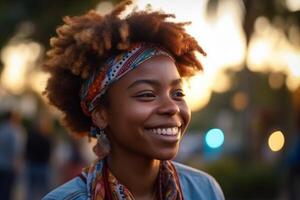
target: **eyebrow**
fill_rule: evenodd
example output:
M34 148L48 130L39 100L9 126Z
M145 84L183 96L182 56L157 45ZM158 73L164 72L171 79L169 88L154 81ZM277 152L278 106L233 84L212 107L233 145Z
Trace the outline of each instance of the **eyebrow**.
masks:
M161 83L157 80L149 79L139 79L141 80L137 80L130 84L127 89L129 89L141 84L146 84L154 86L159 86L160 84ZM177 79L172 80L171 84L172 86L180 84L182 84L182 82L183 82L181 78Z

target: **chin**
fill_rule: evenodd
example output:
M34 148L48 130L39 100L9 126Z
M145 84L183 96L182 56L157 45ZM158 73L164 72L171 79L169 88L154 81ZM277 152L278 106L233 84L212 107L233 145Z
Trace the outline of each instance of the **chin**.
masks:
M177 155L178 149L177 147L176 149L172 149L161 151L159 153L156 157L156 159L161 160L172 160Z

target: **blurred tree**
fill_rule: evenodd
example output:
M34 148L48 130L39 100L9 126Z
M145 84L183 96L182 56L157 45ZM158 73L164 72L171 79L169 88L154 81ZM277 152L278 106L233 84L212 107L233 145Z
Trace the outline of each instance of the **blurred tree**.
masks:
M28 39L36 41L47 47L49 42L49 38L55 34L55 27L62 23L62 17L68 15L77 15L83 13L88 10L95 7L98 3L104 0L92 0L88 1L76 0L69 1L53 0L50 1L46 0L0 0L0 49L18 32L24 23L29 24L31 28L30 35L26 35L27 38L23 39ZM113 3L119 2L121 0L107 0ZM0 62L0 74L1 72L2 65Z
M300 23L300 10L296 11L292 11L287 8L286 0L263 0L265 1L257 0L238 0L243 3L244 9L243 28L245 34L247 47L254 32L254 24L257 18L263 16L268 18L275 25L280 25L282 30L284 30L288 37L288 32L291 26L295 26L299 27ZM214 18L216 15L221 0L208 0L207 7L207 13L209 17ZM278 17L286 23L280 24L276 24Z
M236 2L242 4L244 13L242 26L244 31L246 42L246 48L248 49L250 41L254 33L254 27L256 19L263 16L269 19L272 24L278 28L284 31L288 39L291 39L288 34L290 28L294 26L299 27L300 23L300 11L292 11L287 8L286 0L267 0L263 1L259 0L241 0ZM252 157L253 159L257 158L259 154L257 154L258 148L255 144L257 139L253 134L252 123L255 116L254 101L253 102L254 94L258 94L257 88L254 86L259 84L254 80L254 76L252 76L246 65L246 60L244 60L243 65L245 66L240 74L241 77L240 88L241 89L246 92L250 100L248 105L244 113L241 117L241 122L243 130L243 134L242 138L244 139L243 146L244 153L245 159ZM221 0L208 0L207 7L207 14L210 19L214 19L220 6ZM288 113L290 106L288 101L282 100L281 104L283 109ZM295 44L292 40L292 44L300 46L300 44ZM285 23L276 23L280 21Z

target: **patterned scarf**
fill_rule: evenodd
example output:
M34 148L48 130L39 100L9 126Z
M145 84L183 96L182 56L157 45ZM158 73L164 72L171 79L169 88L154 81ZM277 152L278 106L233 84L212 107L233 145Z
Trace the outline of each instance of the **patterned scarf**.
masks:
M86 183L88 194L88 200L134 200L134 198L130 191L123 185L121 184L108 168L105 159L95 163L91 166L83 170L82 174L86 179ZM175 168L171 161L161 161L158 180L157 189L157 199L162 200L183 200L183 196L181 190L178 176Z
M90 114L93 110L100 102L101 97L107 90L111 84L118 80L130 71L134 69L147 60L155 56L163 55L168 57L174 60L170 53L166 50L153 44L145 43L136 43L130 48L126 51L118 55L113 55L105 62L93 72L90 75L87 79L82 85L80 94L81 100L81 105L82 109L87 116L90 116Z

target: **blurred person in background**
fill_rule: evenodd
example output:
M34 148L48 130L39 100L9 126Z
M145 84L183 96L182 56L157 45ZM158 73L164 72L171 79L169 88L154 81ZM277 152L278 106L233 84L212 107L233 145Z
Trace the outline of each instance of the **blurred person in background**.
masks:
M25 132L23 127L21 124L21 117L17 112L13 111L7 111L4 115L0 123L0 200L9 200L13 198L13 192L15 188L15 183L22 168L23 162L23 158L24 142Z
M26 169L27 185L27 200L40 200L46 193L49 189L51 172L50 167L50 162L52 145L51 140L50 134L52 133L52 121L46 117L40 116L37 121L33 126L28 132L28 136L26 146L26 151L25 156L27 165Z
M70 138L69 140L68 138L68 145L70 149L70 152L65 164L64 165L62 169L62 181L63 183L66 182L80 174L82 170L86 163L86 162L83 156L82 157L81 149L82 145L81 141Z
M111 13L103 16L93 10L81 16L69 17L64 18L64 24L57 29L58 37L50 39L52 48L47 54L49 58L44 67L50 74L45 93L51 103L61 110L64 116L64 123L70 132L97 138L97 145L93 148L99 159L83 170L80 175L49 193L43 200L62 199L112 199L139 199L180 200L184 199L211 200L220 200L224 199L222 191L214 178L203 172L175 162L171 161L177 153L180 141L190 121L190 111L185 101L182 83L184 77L190 77L196 72L202 70L202 66L195 56L195 52L206 54L193 37L186 33L184 27L188 23L175 23L167 20L174 15L151 11L134 11L123 20L118 16L132 1L127 0L119 4Z

